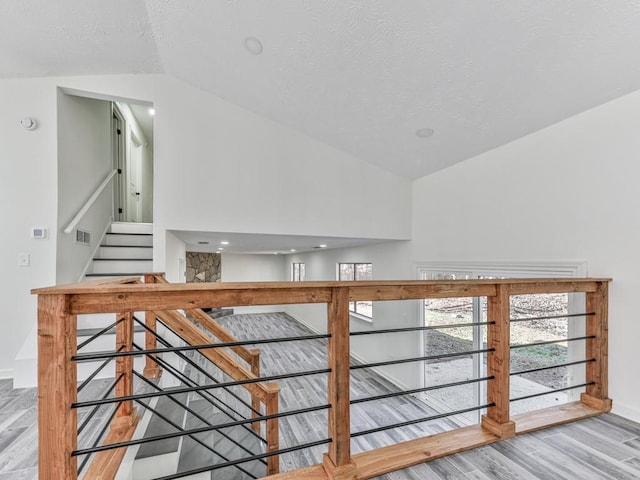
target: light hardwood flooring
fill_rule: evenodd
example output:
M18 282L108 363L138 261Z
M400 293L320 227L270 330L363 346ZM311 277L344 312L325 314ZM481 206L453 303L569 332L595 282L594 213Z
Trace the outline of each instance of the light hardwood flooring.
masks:
M606 415L530 434L440 459L379 477L380 480L465 479L550 479L640 479L640 425L612 414ZM13 389L11 380L0 380L0 479L26 480L37 479L37 436L36 389ZM317 340L309 342L291 342L261 346L264 375L320 368L326 365L325 342ZM398 397L378 402L368 402L352 406L353 431L392 423L401 418L412 418L416 415L427 415L433 412L428 406L412 397ZM274 314L236 315L218 320L240 338L261 338L307 334L306 329L286 315ZM326 402L326 382L322 376L295 378L281 382L281 411ZM353 452L367 450L375 447L453 428L452 420L442 420L356 438L353 442ZM326 435L326 413L321 412L305 416L288 417L282 420L281 437L283 447L322 438ZM391 391L394 387L383 378L368 370L353 370L352 398ZM315 463L326 448L322 446L282 457L282 466L284 470ZM95 385L98 390L107 383Z

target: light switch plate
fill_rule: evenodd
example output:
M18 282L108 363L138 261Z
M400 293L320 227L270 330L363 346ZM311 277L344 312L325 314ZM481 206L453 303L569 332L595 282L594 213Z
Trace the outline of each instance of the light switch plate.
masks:
M18 262L18 266L26 267L30 266L30 254L28 253L19 253Z

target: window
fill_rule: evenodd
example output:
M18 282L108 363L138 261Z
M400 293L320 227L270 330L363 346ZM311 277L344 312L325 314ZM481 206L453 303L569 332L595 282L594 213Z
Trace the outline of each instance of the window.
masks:
M292 281L304 281L305 277L305 263L292 263Z
M372 263L339 263L338 274L338 280L343 281L351 281L372 280ZM350 302L350 311L354 313L370 319L372 318L372 301L359 301L357 302Z
M421 339L423 355L437 355L448 352L452 345L459 345L459 351L486 349L486 326L481 324L487 321L486 297L427 299L423 302L421 326L429 327ZM530 393L545 389L553 390L584 382L584 366L570 364L584 358L584 342L561 342L515 349L511 357L511 398L524 397ZM511 325L511 345L540 342L584 336L584 321L577 318L570 321L563 314L583 312L584 299L582 294L555 294L511 295L511 318L522 320ZM556 278L586 276L586 266L581 263L523 263L436 262L418 266L418 278L425 280L457 280L548 277ZM427 362L421 366L421 384L425 386L439 385L486 376L486 353L477 353L452 361L449 357ZM580 392L575 389L549 396L541 396L534 401L512 402L511 414L525 413L531 409L577 400ZM485 383L478 382L460 386L462 392L456 398L470 398L476 405L486 398ZM427 401L437 408L451 407L454 396L445 388L430 393ZM455 418L463 422L479 423L481 411ZM549 369L550 365L567 363L565 367ZM465 325L479 323L472 327L453 327L457 323ZM526 318L544 317L532 322L521 321ZM439 325L447 326L446 330L438 330Z

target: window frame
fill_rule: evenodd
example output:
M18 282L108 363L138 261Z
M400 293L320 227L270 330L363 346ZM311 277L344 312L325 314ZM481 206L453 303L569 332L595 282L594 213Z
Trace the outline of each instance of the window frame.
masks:
M291 262L291 281L301 282L305 280L306 267L304 262Z
M337 267L337 281L358 281L369 280L372 278L363 279L357 277L358 270L357 265L369 265L370 276L372 277L373 263L371 262L338 262ZM349 311L350 315L363 320L371 322L373 321L373 301L361 301L359 302L349 302ZM342 278L342 265L351 265L352 273L352 278L348 279ZM365 310L370 311L370 315L358 309L358 304L366 304Z

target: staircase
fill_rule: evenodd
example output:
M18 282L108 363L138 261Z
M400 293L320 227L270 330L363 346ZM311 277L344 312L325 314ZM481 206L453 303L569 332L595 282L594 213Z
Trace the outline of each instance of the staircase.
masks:
M93 280L103 278L141 276L152 271L153 267L153 225L149 223L114 222L107 231L85 275L85 280ZM78 315L78 341L79 345L114 322L115 318L113 314ZM100 337L82 350L83 354L92 351L104 351L113 350L115 342L115 330L111 329L107 334ZM78 380L83 380L100 365L99 361L78 364ZM113 363L97 374L96 378L108 378L114 376L114 367ZM135 326L135 342L144 343L143 327ZM137 358L136 363L142 365L145 359ZM143 318L143 314L139 314L139 318Z
M128 478L132 480L150 480L168 475L204 468L211 465L245 457L249 454L264 453L264 447L257 438L246 429L240 426L236 426L214 431L198 434L193 437L185 436L142 445L137 452L132 467L126 467L130 472L130 476L124 473L121 467L121 474L115 478ZM212 424L221 424L235 420L203 400L189 399L184 394L179 396L180 400L186 402L195 415L185 411L166 398L159 399L155 409L167 419L185 429L200 428L206 425L194 415L204 417ZM240 468L234 466L210 471L206 471L181 477L190 480L249 480L266 476L266 466L257 460L240 464ZM165 433L171 433L177 431L164 420L154 416L145 430L143 437L148 438Z
M88 279L99 277L114 277L140 275L151 272L153 268L153 224L147 223L114 222L106 234L85 276Z

